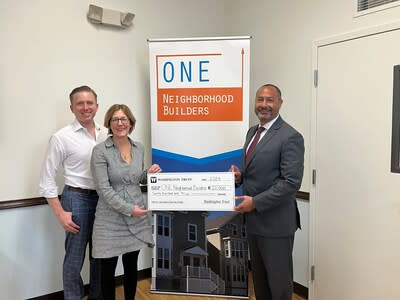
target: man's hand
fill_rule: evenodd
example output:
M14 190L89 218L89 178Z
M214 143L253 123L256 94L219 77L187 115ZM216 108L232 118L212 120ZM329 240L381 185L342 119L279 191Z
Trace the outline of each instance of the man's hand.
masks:
M73 222L72 217L72 212L70 212L62 210L63 211L59 211L56 215L59 222L64 229L66 231L75 234L79 232L80 226Z
M247 212L249 212L255 209L255 207L254 202L252 197L245 195L243 196L236 196L235 199L240 201L242 202L238 205L234 207L235 211L242 213Z
M73 222L72 217L72 212L65 211L61 205L60 201L57 196L54 198L47 198L48 204L52 207L53 211L59 222L62 227L63 227L65 231L75 234L79 232L80 226Z
M235 184L236 182L237 184L241 182L241 173L239 168L235 165L231 165L230 169L228 170L234 173L235 180Z

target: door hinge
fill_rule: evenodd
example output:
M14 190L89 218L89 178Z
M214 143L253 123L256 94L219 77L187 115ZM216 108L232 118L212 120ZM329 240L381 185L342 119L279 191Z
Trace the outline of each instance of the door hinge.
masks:
M312 281L315 280L315 267L316 266L312 265L310 271L310 276Z
M312 172L312 184L315 185L316 183L316 169L313 169Z
M314 86L315 88L318 87L318 70L316 70L318 69L314 70Z

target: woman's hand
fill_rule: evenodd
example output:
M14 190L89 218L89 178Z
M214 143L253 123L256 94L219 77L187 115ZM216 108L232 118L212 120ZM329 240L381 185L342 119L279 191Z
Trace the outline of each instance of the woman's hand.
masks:
M140 217L146 215L148 212L148 210L140 207L137 205L135 205L132 214L133 217Z
M229 171L233 172L235 178L235 182L236 184L240 183L241 179L241 173L239 168L235 165L231 165L231 166L229 170Z
M154 164L150 166L147 171L149 173L158 173L162 171L162 170L158 164Z

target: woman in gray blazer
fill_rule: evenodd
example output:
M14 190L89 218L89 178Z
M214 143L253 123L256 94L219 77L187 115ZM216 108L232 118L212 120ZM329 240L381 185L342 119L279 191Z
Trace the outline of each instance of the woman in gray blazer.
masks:
M147 181L147 173L156 173L162 170L156 163L146 170L144 168L144 148L142 144L132 140L128 135L133 131L136 121L131 111L125 104L115 104L109 108L105 115L104 126L108 128L110 136L102 143L94 147L91 160L91 169L99 196L93 229L93 256L101 261L101 280L103 300L115 300L115 271L119 255L122 255L122 259L124 271L124 280L123 280L125 299L130 300L135 298L137 275L137 260L140 249L154 245L151 230L151 223L148 211L144 207L144 201L139 184Z

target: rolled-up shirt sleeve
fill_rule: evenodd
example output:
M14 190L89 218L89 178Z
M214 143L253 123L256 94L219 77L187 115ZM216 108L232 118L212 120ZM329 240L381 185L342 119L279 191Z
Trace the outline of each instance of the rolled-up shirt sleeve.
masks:
M41 196L47 198L53 198L58 197L58 188L56 182L56 178L57 170L64 160L65 152L61 144L58 140L56 136L52 136L49 142L45 156L42 166L40 174L40 181L39 188Z

